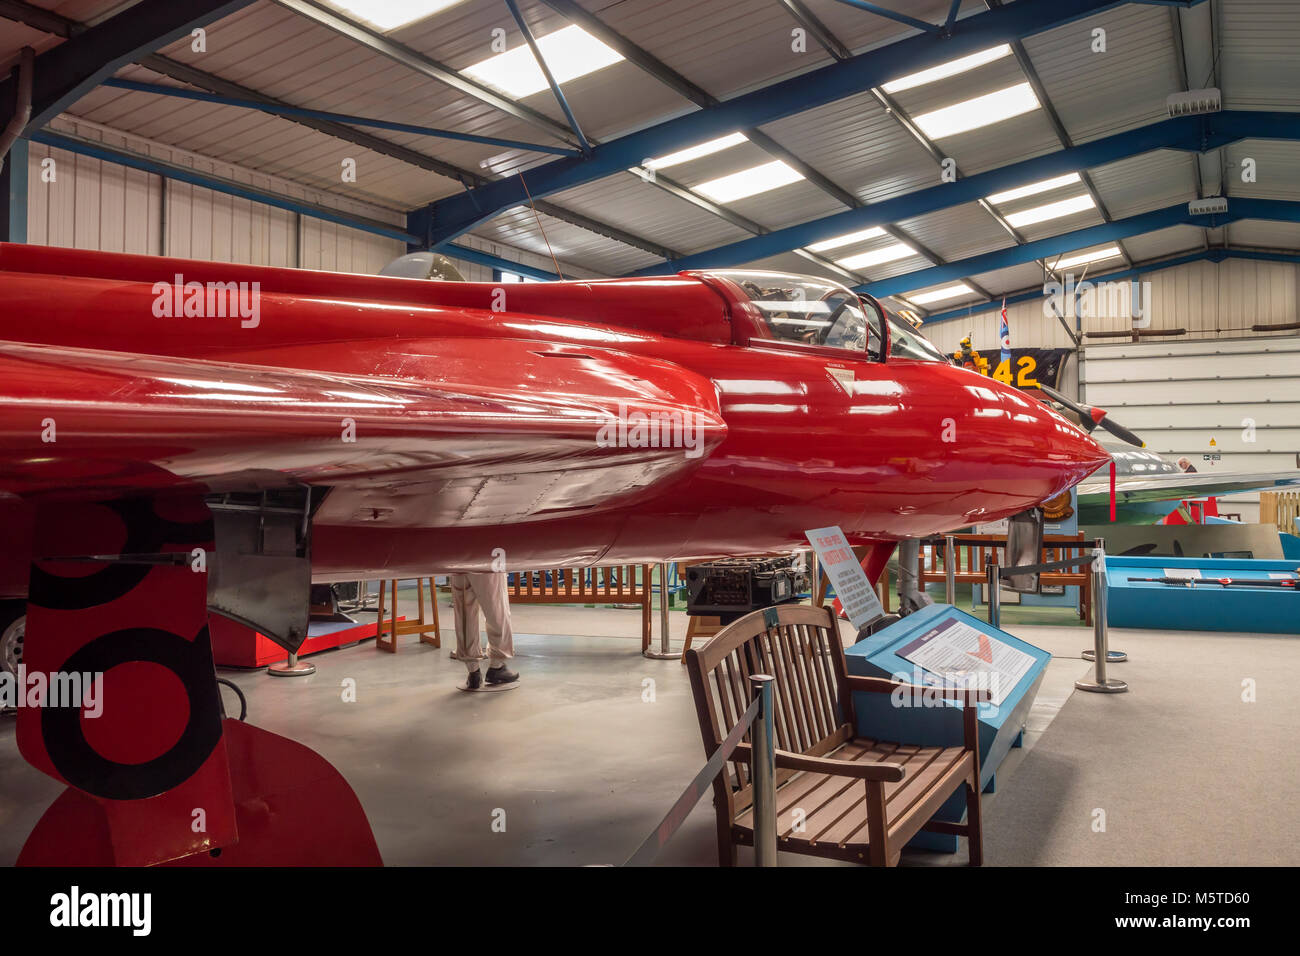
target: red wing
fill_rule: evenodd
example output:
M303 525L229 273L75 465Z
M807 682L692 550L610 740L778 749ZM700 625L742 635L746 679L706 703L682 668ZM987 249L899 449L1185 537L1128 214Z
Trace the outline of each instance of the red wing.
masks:
M461 522L490 523L595 509L691 470L726 436L715 389L707 379L673 364L603 349L564 347L510 339L454 339L436 342L363 341L342 346L299 346L259 352L253 365L0 342L0 493L101 497L185 485L216 491L261 489L291 482L387 488L398 495L474 490L457 509ZM639 415L668 428L619 430L618 421ZM309 355L332 371L302 369Z

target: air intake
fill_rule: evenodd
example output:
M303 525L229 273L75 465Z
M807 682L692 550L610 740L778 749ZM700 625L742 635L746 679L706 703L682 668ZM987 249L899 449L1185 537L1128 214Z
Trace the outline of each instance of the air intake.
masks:
M1229 206L1227 197L1212 197L1204 199L1193 200L1188 203L1189 215L1213 215L1227 213Z
M1218 112L1222 109L1222 96L1219 88L1208 88L1172 94L1167 97L1166 103L1168 115L1172 117Z

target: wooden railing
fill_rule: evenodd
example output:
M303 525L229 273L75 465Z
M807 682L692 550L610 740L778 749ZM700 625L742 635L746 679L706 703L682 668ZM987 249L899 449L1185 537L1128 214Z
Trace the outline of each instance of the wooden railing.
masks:
M1295 535L1300 533L1296 525L1296 518L1300 516L1300 492L1260 492L1260 524L1273 524L1279 531Z
M524 604L599 604L612 605L627 604L640 606L642 623L642 650L649 648L651 636L652 565L619 565L593 568L560 568L511 573L508 592L511 603Z
M982 584L986 582L987 566L994 551L998 551L997 564L1006 566L1005 536L961 534L954 536L955 582ZM1091 574L1086 567L1079 570L1044 572L1040 574L1040 584L1044 586L1076 586L1080 588L1078 614L1087 623L1091 623ZM1077 556L1093 549L1096 543L1081 532L1074 535L1044 535L1040 562L1047 563ZM924 539L923 544L930 548L921 550L920 585L935 583L942 584L946 582L945 541L943 535Z

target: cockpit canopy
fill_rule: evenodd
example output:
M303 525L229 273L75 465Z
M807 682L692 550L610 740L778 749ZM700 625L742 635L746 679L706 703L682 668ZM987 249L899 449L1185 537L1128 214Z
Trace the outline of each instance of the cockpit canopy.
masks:
M738 285L759 310L770 334L774 340L867 353L872 360L883 361L886 340L884 330L888 324L891 355L921 360L947 362L947 357L908 324L886 312L872 300L858 295L844 286L826 279L784 273L736 270L711 273Z

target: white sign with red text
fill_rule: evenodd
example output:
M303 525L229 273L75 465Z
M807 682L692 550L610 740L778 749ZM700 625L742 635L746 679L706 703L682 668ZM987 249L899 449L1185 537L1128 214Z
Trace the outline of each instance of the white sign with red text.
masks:
M869 580L840 528L836 526L805 531L806 536L816 552L822 569L826 574L849 620L859 629L885 614L874 587Z

